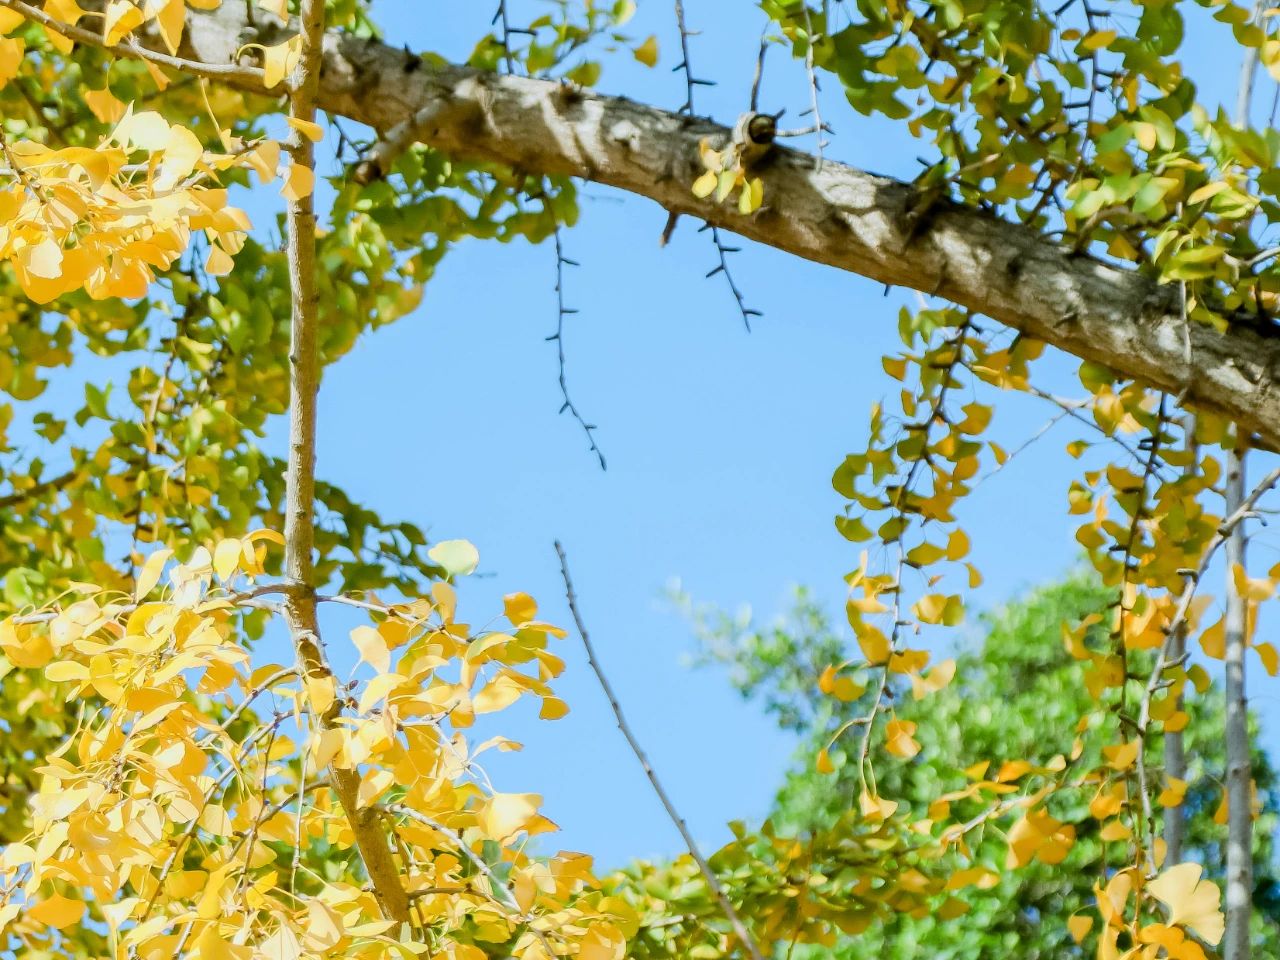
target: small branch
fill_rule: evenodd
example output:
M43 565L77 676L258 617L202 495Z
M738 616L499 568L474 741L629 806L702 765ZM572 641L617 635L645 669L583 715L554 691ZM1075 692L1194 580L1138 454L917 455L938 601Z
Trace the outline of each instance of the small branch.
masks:
M557 330L547 340L556 342L558 357L558 380L563 400L559 413L569 412L581 427L589 442L589 450L596 455L602 470L607 470L606 459L594 436L596 425L587 422L571 399L567 385L566 360L564 345L564 332L565 320L568 315L578 313L576 309L566 307L564 293L564 267L569 266L578 266L577 262L566 257L563 252L560 227L557 223L554 233L554 246L556 257L556 278L555 289L557 300Z
M130 38L109 47L101 34L56 20L40 9L20 0L0 0L0 8L7 8L38 24L75 42L132 59L148 61L198 77L219 80L230 80L262 86L264 73L261 68L243 66L235 63L213 64L176 57L141 46Z
M735 300L747 332L751 331L750 318L763 316L762 312L746 306L744 295L738 286L729 268L728 255L739 252L741 248L726 245L723 241L718 228L706 222L699 232L709 229L719 258L719 264L706 274L707 279L722 272L731 293Z
M675 0L675 14L680 38L682 61L673 69L673 73L683 71L686 83L686 100L678 112L692 115L694 108L694 88L699 85L713 86L716 82L695 78L692 72L689 50L689 39L693 34L687 27L682 0Z
M491 21L491 25L500 25L502 33L502 43L504 59L508 74L515 74L514 60L511 48L511 36L512 30L510 25L506 0L499 0L498 6Z
M806 45L805 66L810 90L811 100L810 111L813 115L816 138L815 152L817 159L817 170L821 172L823 164L823 150L825 143L823 136L825 128L820 111L819 98L819 85L815 67L814 47L816 39L813 35L811 15L806 1L803 6L806 32Z
M731 273L727 257L729 253L738 252L738 248L728 246L723 242L718 228L708 222L699 231L710 230L720 263L705 276L710 277L722 272L740 312L746 329L750 332L750 317L762 315L760 311L747 308L744 298ZM674 69L685 73L687 99L678 112L691 115L694 110L694 87L700 85L714 85L713 81L697 80L692 73L689 49L689 38L693 35L687 26L682 0L675 0L675 12L681 45L682 61ZM669 242L679 217L678 212L672 211L669 215L660 240L660 246L664 246ZM752 103L753 112L759 73L753 86ZM762 40L760 56L762 62L765 48Z
M752 84L749 105L750 112L758 112L759 95L763 77L763 69L768 45L767 30L762 33Z
M1141 462L1145 460L1143 453L1116 434L1109 434L1096 422L1080 412L1081 408L1088 406L1088 401L1075 400L1057 396L1033 384L1027 383L1024 391L1057 406L1064 414L1101 433L1109 440L1119 446L1137 461ZM1167 479L1157 463L1154 474L1162 480Z
M713 892L735 933L753 960L763 960L760 950L733 906L715 874L697 846L684 820L676 809L626 720L616 696L598 660L578 608L576 595L570 575L565 552L560 542L556 540L555 549L558 556L570 611L584 646L591 667L610 705L618 727L640 764L673 824L675 825L704 878Z
M51 491L60 491L74 482L81 475L75 470L70 470L60 475L38 483L26 489L0 498L0 509L17 506Z
M449 828L438 821L410 807L398 804L382 805L377 808L391 815L401 816L419 823L446 835L456 843L458 851L488 880L493 890L492 897L518 914L522 913L511 890L497 876L489 865L471 849L458 832Z
M410 117L390 129L373 144L352 170L352 179L362 186L387 177L397 158L417 143L419 131L426 129L440 110L440 103L431 103L419 110Z

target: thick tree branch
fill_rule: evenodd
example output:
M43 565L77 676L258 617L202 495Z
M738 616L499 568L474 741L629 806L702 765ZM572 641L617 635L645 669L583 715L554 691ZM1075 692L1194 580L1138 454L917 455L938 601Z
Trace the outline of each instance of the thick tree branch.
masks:
M1236 323L1225 334L1181 319L1178 289L1064 249L1027 228L975 210L942 203L922 222L913 213L918 197L911 185L776 145L758 172L764 182L765 206L750 216L692 195L689 185L701 171L697 144L705 138L723 147L732 131L712 122L549 81L430 64L382 42L330 32L326 35L318 106L406 142L410 137L458 158L494 162L534 173L576 176L650 198L672 213L688 214L775 248L885 283L914 288L979 312L1082 358L1105 364L1121 374L1185 397L1192 405L1229 416L1271 448L1280 447L1280 333ZM191 13L180 58L220 67L233 62L248 36L268 45L286 39L288 29L259 10L250 25L244 4L223 3L216 11ZM261 78L254 72L227 71L224 82L261 92Z

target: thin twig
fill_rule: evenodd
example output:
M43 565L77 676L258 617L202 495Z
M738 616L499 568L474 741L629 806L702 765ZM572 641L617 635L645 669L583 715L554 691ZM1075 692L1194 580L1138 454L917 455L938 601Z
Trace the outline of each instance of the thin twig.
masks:
M557 539L555 544L571 614L583 643L590 665L610 705L618 727L640 764L669 817L676 827L708 885L712 890L735 933L753 960L763 960L760 950L736 911L711 867L701 853L683 818L676 809L626 720L618 700L599 662L580 613L563 546Z
M508 886L500 880L487 863L473 851L458 832L449 828L438 821L410 807L399 804L388 804L378 808L389 814L410 819L446 835L456 843L458 850L489 882L493 889L493 898L518 914L522 914L514 895Z
M502 33L502 44L507 74L515 74L514 61L510 43L511 31L506 0L499 0L498 6L491 21L491 25L500 25Z
M692 32L688 29L685 17L682 0L675 0L675 14L680 38L682 61L673 68L673 72L684 72L686 84L686 100L678 112L692 115L694 107L694 88L699 85L708 86L714 86L716 82L697 78L693 75L689 52L689 42Z
M594 436L597 426L587 422L571 398L567 385L566 358L564 346L564 331L566 316L580 312L565 305L564 284L564 268L568 266L579 266L577 262L566 257L563 252L560 226L557 222L553 235L556 261L557 330L545 339L556 342L558 361L558 380L563 400L559 413L569 412L581 427L589 442L589 448L596 456L602 470L607 470L606 459Z
M762 84L764 64L768 46L767 27L762 33L760 43L750 95L749 108L753 113L758 111L759 96Z
M699 232L710 230L712 240L716 248L719 264L705 275L709 278L718 273L723 273L740 312L746 329L750 332L750 316L762 316L761 311L748 308L745 304L744 297L731 272L727 254L739 252L739 248L726 245L723 241L718 228L705 221ZM689 40L692 34L687 25L682 0L675 0L675 12L681 45L682 59L673 71L684 71L686 83L686 102L678 112L692 115L694 108L694 88L699 85L710 86L715 82L696 78L692 71L689 49ZM664 247L668 243L680 216L673 212L669 216L660 239L660 245ZM761 55L762 59L764 47L762 40ZM753 105L756 96L753 91Z
M729 268L728 255L739 252L741 248L727 245L722 239L718 227L707 223L698 232L710 229L713 242L716 248L719 260L719 264L706 274L707 279L723 272L731 293L735 300L747 332L751 331L750 318L763 316L762 311L746 306L745 297L737 284Z
M806 32L806 46L805 65L811 96L811 111L813 115L816 140L817 170L822 170L824 160L823 151L825 144L823 137L825 127L821 115L819 101L819 85L815 67L815 59L814 48L816 40L813 34L811 15L806 1L803 6Z

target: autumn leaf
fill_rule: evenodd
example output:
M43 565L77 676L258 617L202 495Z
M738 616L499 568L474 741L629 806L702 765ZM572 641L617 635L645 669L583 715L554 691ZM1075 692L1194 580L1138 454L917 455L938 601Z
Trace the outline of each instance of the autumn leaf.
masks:
M1220 907L1221 892L1213 881L1202 879L1203 868L1200 864L1189 862L1169 867L1147 885L1147 891L1168 908L1170 923L1186 926L1211 945L1218 945L1223 935L1225 922Z

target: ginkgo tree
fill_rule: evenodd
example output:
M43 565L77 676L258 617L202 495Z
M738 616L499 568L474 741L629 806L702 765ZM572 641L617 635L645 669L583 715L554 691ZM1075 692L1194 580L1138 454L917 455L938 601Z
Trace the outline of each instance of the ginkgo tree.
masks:
M859 932L892 912L962 916L957 890L985 882L972 837L1004 831L1007 869L1064 861L1087 814L1107 845L1105 868L1069 932L1104 958L1247 957L1252 815L1242 678L1248 658L1275 674L1280 656L1254 629L1280 574L1247 569L1243 534L1280 469L1245 484L1246 453L1280 446L1280 341L1275 328L1280 135L1250 123L1257 68L1280 74L1272 11L1218 0L1112 3L1017 0L763 0L754 11L765 33L751 102L730 128L696 116L693 4L673 4L677 57L627 30L634 3L557 2L530 19L504 0L465 65L383 41L368 3L318 0L0 0L0 363L4 570L0 715L5 725L0 927L18 955L135 957L490 957L752 956ZM475 717L536 697L547 720L566 712L551 684L563 667L532 597L508 593L501 627L473 628L453 586L478 563L468 542L428 543L417 526L387 521L316 476L315 439L320 373L366 334L411 312L437 264L458 238L555 240L576 221L578 180L622 188L706 224L744 321L752 316L729 269L724 231L925 295L896 319L905 349L883 366L902 391L872 411L867 444L837 467L841 535L865 547L846 578L858 659L815 668L812 684L841 702L866 702L816 757L819 772L851 769L858 795L833 828L803 838L744 827L715 855L600 877L585 854L530 855L528 838L551 829L535 795L495 791L476 757L511 740L467 741ZM1011 455L985 436L1001 390L1039 395L1081 423L1080 476L1063 482L1079 540L1114 599L1107 612L1061 626L1090 702L1066 754L990 758L957 772L919 819L879 786L872 743L907 764L923 749L897 703L945 688L957 669L918 640L958 626L980 577L955 511L983 469L1002 468ZM1226 894L1180 851L1182 694L1209 677L1194 651L1226 661L1228 863ZM853 110L899 122L929 155L910 184L843 166L822 114L820 84L839 87ZM1241 51L1240 104L1232 117L1203 105L1179 58L1191 16L1227 23ZM614 55L682 70L688 99L677 111L593 91ZM810 88L809 127L786 131L757 103L768 41L789 47ZM76 412L40 403L50 371L89 354L139 357L121 397L89 379ZM1048 344L1079 357L1084 399L1062 399L1040 385L1035 362ZM235 190L283 197L283 243L231 202ZM343 166L318 212L315 144L335 141ZM278 415L290 421L286 461L262 454L253 439ZM324 629L329 604L359 610L369 621L341 638ZM1226 555L1225 616L1214 622L1205 581ZM18 457L7 434L39 437L41 455ZM814 155L778 142L809 135Z

